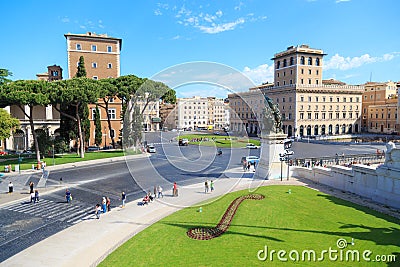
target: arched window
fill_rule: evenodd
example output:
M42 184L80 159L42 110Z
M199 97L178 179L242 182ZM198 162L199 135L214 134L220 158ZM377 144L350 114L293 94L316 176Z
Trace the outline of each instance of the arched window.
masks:
M312 65L312 58L310 56L308 59L308 65Z
M283 67L286 67L287 65L287 60L285 58L283 61Z
M294 58L292 57L290 57L290 65L294 65Z
M305 63L305 59L304 56L301 56L300 63L302 65L306 64Z
M277 65L276 68L279 69L280 67L280 61L277 61Z
M320 59L318 58L316 58L315 63L316 66L319 66L320 64Z

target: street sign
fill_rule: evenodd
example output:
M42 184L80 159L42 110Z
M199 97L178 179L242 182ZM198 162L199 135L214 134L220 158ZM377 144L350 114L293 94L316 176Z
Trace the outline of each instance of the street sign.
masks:
M292 146L292 141L290 140L286 141L284 141L284 149L286 150L291 148Z

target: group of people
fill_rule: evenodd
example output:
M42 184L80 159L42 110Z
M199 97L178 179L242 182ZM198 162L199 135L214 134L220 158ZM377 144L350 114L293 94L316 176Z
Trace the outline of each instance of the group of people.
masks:
M243 162L243 171L246 172L246 171L250 171L251 167L252 164L254 167L254 172L256 168L256 162L250 163L252 162L247 162L245 159Z
M214 190L214 183L212 179L210 182L207 180L205 182L205 193L206 195L209 191L213 192Z
M109 197L107 197L103 196L102 199L101 204L96 204L95 209L95 214L98 220L100 218L100 214L103 213L110 212L111 210L111 201ZM124 192L122 192L125 197L126 200L126 196ZM124 199L123 202L123 206L125 202L125 200Z
M39 192L38 190L34 190L34 184L31 180L29 184L30 190L30 203L34 203L39 202ZM10 194L12 191L14 189L11 189L11 192L10 191L10 183L12 187L13 186L11 182L10 181L9 188L9 192Z
M142 200L142 205L147 204L154 200L156 197L157 195L157 198L163 198L163 189L159 184L158 186L154 186L153 191L153 195L150 190L148 192Z

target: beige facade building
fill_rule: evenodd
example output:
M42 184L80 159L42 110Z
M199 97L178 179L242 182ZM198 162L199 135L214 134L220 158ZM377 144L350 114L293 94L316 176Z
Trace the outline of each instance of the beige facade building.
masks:
M393 103L397 103L397 90L396 83L390 81L388 82L367 82L364 86L364 92L362 98L362 110L363 114L362 123L363 131L374 133L391 133L395 131L395 127L397 114L390 114L398 109L396 104L394 108Z
M69 33L64 35L67 41L68 71L69 78L73 78L76 74L80 56L84 56L85 68L87 73L87 77L97 80L107 78L116 78L120 76L120 56L122 44L122 39L107 36L106 34L99 34L88 32L85 34L71 34ZM122 105L121 99L114 98L110 101L108 115L104 108L99 108L100 112L102 133L104 137L103 146L109 146L111 143L111 137L114 136L116 142L120 140L120 131L122 128L122 121L121 119ZM95 109L95 105L89 105L90 112L89 117L91 127L89 145L94 145L95 127L93 113ZM111 122L111 131L109 130L107 122L107 116L110 116ZM99 105L105 104L103 100L99 98Z
M208 98L196 96L191 98L177 98L177 106L176 110L177 118L177 125L176 125L178 129L197 129L199 128L204 129L208 128L209 115L208 114Z
M263 95L267 96L277 104L282 115L283 125L283 132L290 136L335 135L357 133L361 132L361 114L363 86L344 85L337 81L332 80L322 81L323 56L325 55L322 50L311 48L306 45L288 47L285 51L275 54L273 58L275 69L274 73L275 85L266 84L252 88L247 93L240 93L235 96L229 95L231 109L235 111L235 116L242 118L242 125L238 125L232 114L231 119L233 126L232 130L241 130L246 129L248 133L259 133L258 118L261 118L264 103ZM247 106L240 106L240 111L234 106L239 102L238 98L245 98Z
M147 132L150 131L159 131L160 129L161 118L160 117L160 103L159 101L155 101L153 102L149 102L145 108L145 102L138 102L139 107L142 112L143 110L143 130Z
M211 128L215 130L222 130L229 125L229 120L226 120L226 111L228 107L225 103L224 99L213 97L207 97L208 103L208 128Z

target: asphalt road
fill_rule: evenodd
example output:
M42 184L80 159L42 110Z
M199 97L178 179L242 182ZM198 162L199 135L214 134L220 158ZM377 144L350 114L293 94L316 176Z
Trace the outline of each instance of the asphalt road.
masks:
M152 133L146 135L145 139L150 143L154 143L158 153L151 154L148 158L139 158L127 161L121 161L75 168L50 171L47 183L48 187L52 185L63 183L69 187L73 197L72 203L65 203L65 189L56 191L41 197L40 201L36 204L24 201L2 207L0 211L0 262L12 256L30 246L76 223L95 218L93 213L95 204L101 202L102 195L110 197L112 209L121 204L119 198L122 191L127 192L127 202L143 197L146 191L153 191L153 186L160 185L166 190L170 189L175 181L180 186L219 178L226 169L239 166L241 157L250 154L258 154L259 150L237 149L223 149L222 156L216 156L216 147L178 146L177 141L169 142L179 133Z
M146 133L145 140L149 143L154 143L158 153L151 154L148 158L139 158L127 161L122 161L76 168L64 169L50 172L47 184L49 186L60 183L62 177L62 183L69 186L74 200L69 204L65 203L65 190L59 190L42 197L38 203L20 202L0 208L0 262L12 256L26 248L76 223L94 218L93 210L96 203L100 203L103 195L111 198L112 209L121 204L119 198L122 191L127 192L127 201L129 202L144 196L145 192L152 191L154 186L160 185L166 190L170 189L175 181L180 185L184 185L216 179L221 176L224 170L240 166L240 160L242 156L253 155L259 155L259 149L247 149L243 148L231 149L222 149L222 156L217 156L215 147L193 146L178 146L176 139L179 133L170 132ZM376 152L376 146L360 146L320 145L295 142L293 146L296 158L315 156L313 157L334 155L338 153L353 154ZM379 147L384 150L384 145Z

